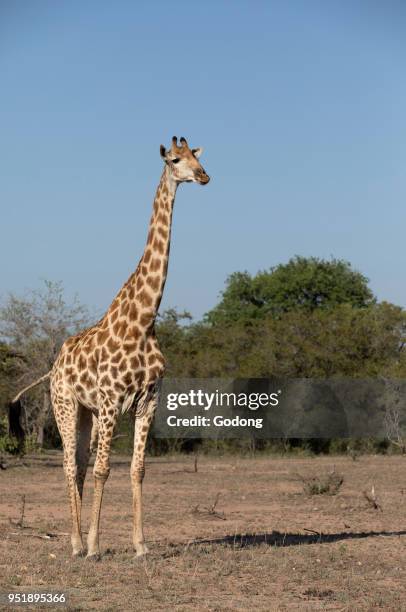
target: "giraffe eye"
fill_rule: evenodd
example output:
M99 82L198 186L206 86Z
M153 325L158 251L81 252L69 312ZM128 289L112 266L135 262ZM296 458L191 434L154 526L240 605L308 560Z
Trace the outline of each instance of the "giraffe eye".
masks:
M177 164L180 160L180 158L176 158L172 160L172 163Z

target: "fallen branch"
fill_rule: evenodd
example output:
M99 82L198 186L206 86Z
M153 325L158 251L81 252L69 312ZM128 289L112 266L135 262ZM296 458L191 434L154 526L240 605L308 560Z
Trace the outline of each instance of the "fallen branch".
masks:
M70 534L63 532L48 532L45 534L30 533L22 532L10 532L11 535L14 535L26 537L30 537L42 539L49 540L62 536L69 536Z
M303 528L304 531L317 535L321 538L322 534L321 532L306 528Z
M219 512L215 509L217 505L218 501L220 497L220 493L218 493L212 506L204 507L200 510L199 504L195 506L191 509L192 514L196 514L202 516L210 517L212 516L221 520L227 520L223 512Z
M16 535L26 537L31 537L36 538L49 540L52 539L50 535L46 534L45 535L37 534L33 534L21 532L11 532L10 531L11 535Z

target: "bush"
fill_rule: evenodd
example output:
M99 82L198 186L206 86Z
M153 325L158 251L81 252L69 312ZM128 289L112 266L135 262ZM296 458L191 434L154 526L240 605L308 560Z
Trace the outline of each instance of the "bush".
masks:
M304 492L308 495L319 495L323 494L332 495L336 495L344 482L344 477L333 470L325 475L308 477L299 476L302 481Z
M5 453L16 454L19 449L19 445L18 440L14 437L10 436L8 432L8 423L7 416L4 415L0 417L0 453Z

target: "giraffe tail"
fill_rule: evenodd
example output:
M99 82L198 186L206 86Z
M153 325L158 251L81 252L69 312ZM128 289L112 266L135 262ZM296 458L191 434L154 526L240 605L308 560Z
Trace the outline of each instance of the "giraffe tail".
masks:
M24 388L13 398L11 403L14 404L14 403L19 401L20 397L28 391L49 378L51 374L52 370L49 371L49 372L38 379L26 387Z

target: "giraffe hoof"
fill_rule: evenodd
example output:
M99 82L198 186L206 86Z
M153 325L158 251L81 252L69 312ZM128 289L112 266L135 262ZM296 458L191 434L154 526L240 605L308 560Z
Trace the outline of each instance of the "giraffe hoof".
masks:
M72 558L80 558L85 556L85 554L86 554L84 549L80 549L76 551L73 551L72 556Z
M89 552L86 556L86 559L93 562L99 562L101 559L101 554L97 552L98 553L93 553L89 554Z
M136 558L145 556L149 551L148 547L144 544L138 543L140 544L137 544L135 552L136 552Z

